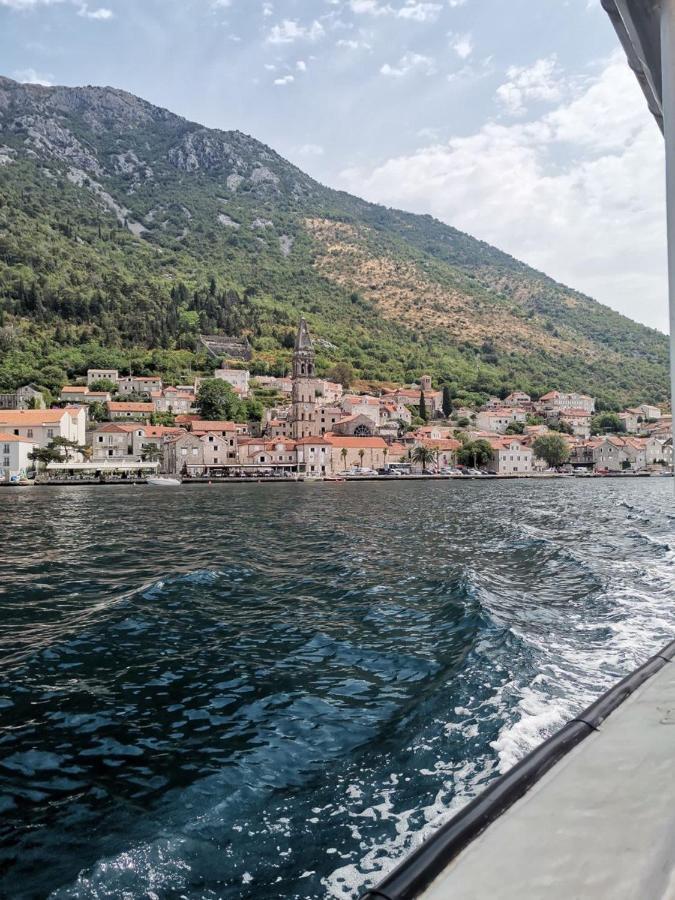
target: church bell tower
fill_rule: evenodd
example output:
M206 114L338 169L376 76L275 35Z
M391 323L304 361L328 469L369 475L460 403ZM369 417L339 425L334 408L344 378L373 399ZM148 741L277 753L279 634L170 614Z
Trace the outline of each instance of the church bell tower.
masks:
M291 436L295 439L318 434L317 427L317 385L315 375L315 353L312 341L306 321L303 317L300 321L294 347L293 360L292 381Z

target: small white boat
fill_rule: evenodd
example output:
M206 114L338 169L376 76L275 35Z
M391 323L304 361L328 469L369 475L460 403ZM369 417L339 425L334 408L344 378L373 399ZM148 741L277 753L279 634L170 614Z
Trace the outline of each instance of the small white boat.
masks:
M159 487L172 487L181 485L181 480L173 478L156 476L158 477L147 477L147 484Z

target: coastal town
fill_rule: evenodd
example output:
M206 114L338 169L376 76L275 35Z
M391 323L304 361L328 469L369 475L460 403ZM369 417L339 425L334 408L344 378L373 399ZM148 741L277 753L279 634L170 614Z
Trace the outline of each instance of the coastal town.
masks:
M136 480L159 474L184 479L264 478L339 479L351 477L480 476L524 477L558 474L671 474L673 461L670 413L646 402L618 412L597 410L595 399L585 394L552 390L537 398L517 390L475 408L459 404L446 388L435 386L430 375L421 375L417 383L369 392L352 392L347 384L318 377L315 367L315 346L305 319L300 320L293 350L292 371L287 377L252 376L245 367L222 367L188 385L165 385L159 376L123 375L115 369L89 369L82 383L64 385L56 402L48 409L42 391L30 384L0 395L0 485L84 481ZM240 415L222 418L222 411L237 406Z

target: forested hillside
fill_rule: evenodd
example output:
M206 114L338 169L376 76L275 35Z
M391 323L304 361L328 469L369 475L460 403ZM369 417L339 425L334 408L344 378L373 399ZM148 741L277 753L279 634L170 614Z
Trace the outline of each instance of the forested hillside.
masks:
M213 365L199 345L200 332L247 336L253 348L252 371L279 374L288 368L292 331L302 313L319 339L319 369L327 372L336 362L348 361L362 380L373 382L410 381L427 370L459 396L485 395L520 388L536 393L551 388L588 390L608 402L664 401L668 393L666 338L547 278L492 247L435 220L377 206L321 186L261 143L240 133L208 130L123 92L107 88L42 88L0 78L0 391L31 380L55 390L90 366L114 365L141 374L157 371L174 381Z

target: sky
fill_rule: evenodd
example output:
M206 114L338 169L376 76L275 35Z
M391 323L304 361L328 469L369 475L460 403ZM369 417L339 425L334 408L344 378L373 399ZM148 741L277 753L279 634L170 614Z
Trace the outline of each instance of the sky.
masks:
M666 331L667 315L663 140L597 0L100 0L0 0L0 73L22 81L67 85L92 84L120 87L206 126L241 130L265 142L321 182L386 205L432 215L494 245L634 319Z

